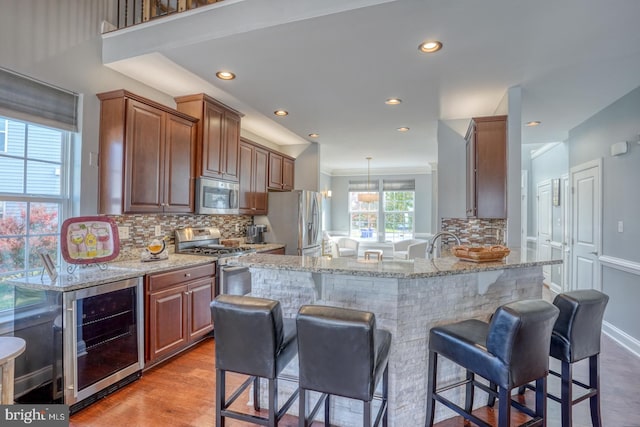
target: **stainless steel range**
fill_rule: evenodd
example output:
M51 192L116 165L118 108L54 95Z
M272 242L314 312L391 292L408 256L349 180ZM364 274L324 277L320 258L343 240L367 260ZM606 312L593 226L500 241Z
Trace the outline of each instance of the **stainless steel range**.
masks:
M225 258L242 256L257 251L253 248L245 246L229 247L220 244L220 239L221 235L219 229L212 227L204 227L198 228L188 227L175 230L175 248L176 253L206 256L214 256L222 260L217 263L216 286L216 295L223 294L245 295L251 293L251 276L248 268L244 267L225 265Z

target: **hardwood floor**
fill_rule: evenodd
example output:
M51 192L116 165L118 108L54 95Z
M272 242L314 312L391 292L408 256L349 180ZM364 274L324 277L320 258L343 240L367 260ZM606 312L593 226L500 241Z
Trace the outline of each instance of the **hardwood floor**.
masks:
M137 427L203 427L215 425L214 397L215 388L214 353L214 340L207 340L191 350L158 367L145 372L140 380L73 415L69 425L73 427L114 427L118 426ZM605 427L640 427L640 394L637 387L640 382L640 360L604 335L601 357L601 378L603 423ZM590 427L588 400L574 407L574 427ZM548 427L560 427L559 404L548 400L549 419ZM479 408L475 413L492 424L498 414L496 408ZM456 427L469 426L459 416L436 424L437 427ZM586 380L587 366L580 363L573 368L576 378ZM279 424L283 427L297 427L297 417L287 416ZM238 385L244 377L237 375L229 375L229 387ZM549 390L559 392L559 383L550 376ZM226 427L243 427L251 424L229 420ZM250 408L237 400L238 410L250 412ZM528 404L533 405L533 393L527 392L525 399ZM521 423L526 419L515 414L511 423Z

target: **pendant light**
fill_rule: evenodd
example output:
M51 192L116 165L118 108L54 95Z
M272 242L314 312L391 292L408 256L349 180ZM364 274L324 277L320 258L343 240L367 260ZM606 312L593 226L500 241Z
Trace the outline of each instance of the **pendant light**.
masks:
M371 157L366 157L368 162L367 173L367 192L362 192L358 194L358 201L363 202L370 203L379 201L379 196L378 192L371 192L370 188L370 165Z

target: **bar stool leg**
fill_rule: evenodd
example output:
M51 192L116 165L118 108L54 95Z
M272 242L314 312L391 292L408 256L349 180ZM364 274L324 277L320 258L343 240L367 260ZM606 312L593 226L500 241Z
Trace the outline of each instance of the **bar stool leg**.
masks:
M223 427L225 426L225 418L223 418L221 413L224 408L225 404L225 371L216 368L216 379L217 377L216 386L216 426Z
M496 398L494 395L490 394L488 395L487 406L492 407L494 407ZM498 390L498 388L496 384L492 382L489 383L489 388L495 392L499 391Z
M382 394L382 404L387 406L384 413L382 420L382 427L388 427L388 364L383 373L383 381L382 385L383 389Z
M572 372L572 364L568 362L562 361L561 374L561 423L563 427L572 427L572 403L573 405L572 388L573 381Z
M590 398L590 410L592 423L593 427L601 427L602 423L600 407L600 393L599 370L599 354L595 354L589 358L589 385L591 389L597 390L596 394Z
M371 426L371 401L366 401L362 403L364 408L363 413L363 426L367 427Z
M510 390L499 386L499 399L500 401L499 408L498 427L509 427L510 423L511 402L510 397Z
M432 427L434 422L434 412L435 406L434 395L436 388L437 357L438 357L437 353L429 350L428 359L428 374L427 397L427 407L426 414L425 427Z
M325 426L328 427L330 426L330 399L331 395L330 394L326 394L325 403L325 413L324 418L325 422Z
M298 414L299 419L298 426L301 427L307 427L306 420L306 390L300 387L299 392L299 416Z
M536 384L535 395L536 393L535 402L535 414L543 419L543 426L546 426L547 400L547 377L543 377L536 380Z
M277 386L276 379L268 379L269 397L269 419L268 423L269 427L276 427L277 423L276 412L277 414Z
M473 382L475 379L475 374L471 371L467 369L466 377L467 383L465 387L466 394L465 397L465 411L471 413L473 408L474 396L474 386Z
M254 409L257 411L261 410L260 409L260 399L259 394L260 382L260 378L256 376L254 379L253 390L253 397Z

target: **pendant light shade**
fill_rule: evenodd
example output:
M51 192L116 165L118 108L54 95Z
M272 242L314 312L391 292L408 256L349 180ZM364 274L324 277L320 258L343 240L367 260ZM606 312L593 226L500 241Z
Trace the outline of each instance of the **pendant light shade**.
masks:
M376 202L379 200L379 196L378 192L370 192L370 165L371 157L366 157L368 162L367 175L367 192L362 192L358 194L358 201L368 203Z

